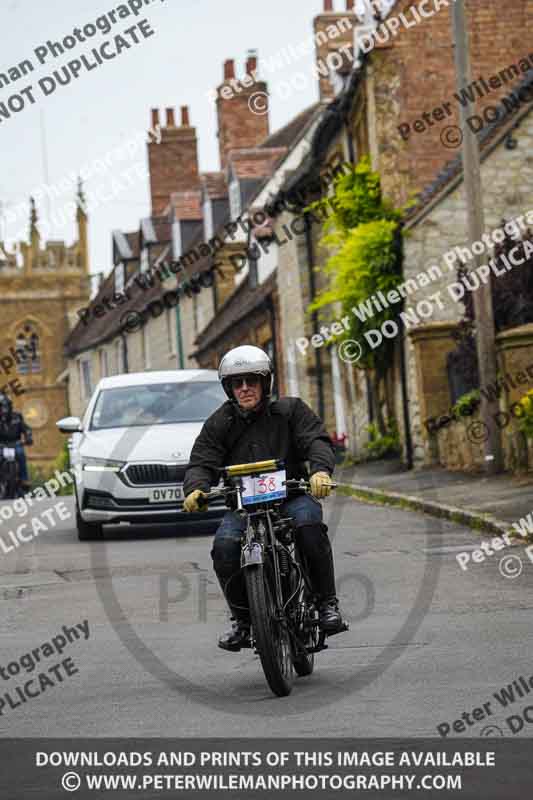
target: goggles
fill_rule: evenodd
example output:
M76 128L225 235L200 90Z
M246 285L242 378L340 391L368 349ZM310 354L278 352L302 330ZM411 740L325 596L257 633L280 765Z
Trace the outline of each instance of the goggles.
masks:
M246 387L253 387L257 386L260 382L261 376L254 374L249 374L245 375L239 376L234 376L230 378L230 384L232 389L239 389L246 383Z

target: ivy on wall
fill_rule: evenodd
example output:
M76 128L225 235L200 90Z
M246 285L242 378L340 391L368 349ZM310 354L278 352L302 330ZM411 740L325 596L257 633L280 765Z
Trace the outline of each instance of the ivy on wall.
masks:
M365 342L364 335L369 330L381 327L384 322L395 318L398 312L393 306L376 311L366 320L360 319L350 311L380 291L385 295L402 283L402 209L396 209L383 197L379 173L372 171L369 157L364 157L350 171L339 175L333 184L334 195L309 205L309 210L319 213L328 207L329 215L324 225L320 246L329 250L331 254L323 266L316 269L329 277L328 287L319 293L307 311L316 311L334 303L341 303L343 317L348 316L350 324L346 333L338 339L353 339L361 343ZM381 434L385 433L384 417L378 398L387 370L393 364L394 341L384 337L382 343L373 350L366 346L356 366L369 372L373 383L374 411Z

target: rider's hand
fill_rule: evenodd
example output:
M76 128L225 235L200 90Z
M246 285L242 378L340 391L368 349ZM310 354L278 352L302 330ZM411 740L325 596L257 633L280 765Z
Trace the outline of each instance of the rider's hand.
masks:
M201 490L195 490L186 497L184 503L183 510L190 513L204 511L207 506L206 497L207 499L207 494Z
M313 496L319 499L329 496L332 482L328 473L324 472L316 472L310 477L311 492Z

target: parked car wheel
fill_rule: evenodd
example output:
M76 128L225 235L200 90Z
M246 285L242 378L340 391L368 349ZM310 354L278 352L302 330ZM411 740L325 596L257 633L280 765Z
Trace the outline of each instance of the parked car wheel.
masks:
M76 524L78 535L78 539L81 541L87 541L103 539L103 525L99 523L88 523L83 520L78 509L76 512Z

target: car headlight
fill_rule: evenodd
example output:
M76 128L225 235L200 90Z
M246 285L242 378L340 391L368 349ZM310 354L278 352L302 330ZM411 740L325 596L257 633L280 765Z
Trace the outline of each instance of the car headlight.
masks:
M125 462L109 459L85 457L82 460L82 469L88 471L98 471L119 472L122 467L124 466Z

